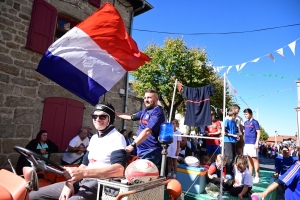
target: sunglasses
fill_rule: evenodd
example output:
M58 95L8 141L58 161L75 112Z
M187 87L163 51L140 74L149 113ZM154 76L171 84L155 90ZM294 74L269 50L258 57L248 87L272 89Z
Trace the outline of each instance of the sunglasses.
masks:
M100 120L104 120L109 116L107 115L92 115L92 118L95 120L99 117Z

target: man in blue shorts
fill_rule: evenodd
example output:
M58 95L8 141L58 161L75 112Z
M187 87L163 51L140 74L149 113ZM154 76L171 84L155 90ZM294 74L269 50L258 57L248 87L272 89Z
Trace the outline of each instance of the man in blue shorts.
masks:
M165 117L162 109L158 104L158 93L153 90L146 90L144 97L144 103L146 108L136 113L131 115L125 113L117 112L116 111L116 115L121 118L127 120L140 121L136 139L132 143L126 147L126 151L130 152L137 148L137 155L141 158L149 160L159 167L161 162L162 156L161 152L162 150L162 146L158 140L160 128L161 124L165 122Z
M300 161L298 161L293 165L281 176L274 182L262 193L253 194L259 196L263 199L271 192L279 187L279 185L285 184L286 185L285 194L285 199L290 200L299 200L300 198ZM298 160L300 160L300 154L298 154ZM299 146L298 149L298 153L300 149L300 147Z

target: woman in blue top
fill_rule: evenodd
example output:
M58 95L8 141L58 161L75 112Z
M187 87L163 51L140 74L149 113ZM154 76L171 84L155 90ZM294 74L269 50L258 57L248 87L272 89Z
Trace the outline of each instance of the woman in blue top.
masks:
M48 134L46 130L40 130L35 139L32 140L27 144L25 148L34 152L40 154L49 159L50 155L50 153L54 153L58 152L58 146L53 142L48 139ZM18 175L22 175L23 174L22 170L24 166L30 166L30 165L29 161L24 157L26 156L21 155L18 160L16 168L16 171Z

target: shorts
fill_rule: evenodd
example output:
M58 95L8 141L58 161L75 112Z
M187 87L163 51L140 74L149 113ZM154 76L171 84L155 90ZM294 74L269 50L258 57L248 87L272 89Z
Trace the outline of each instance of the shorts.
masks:
M209 154L220 154L221 153L221 149L219 145L206 145L206 153Z
M156 150L153 151L145 154L141 157L139 158L149 160L152 162L158 167L160 167L162 159L162 156L161 151L154 151Z
M243 148L244 144L244 142L243 135L238 136L240 137L239 141L237 141L236 146L236 148Z
M256 149L254 148L255 144L245 144L243 150L244 155L252 157L258 157L258 149Z

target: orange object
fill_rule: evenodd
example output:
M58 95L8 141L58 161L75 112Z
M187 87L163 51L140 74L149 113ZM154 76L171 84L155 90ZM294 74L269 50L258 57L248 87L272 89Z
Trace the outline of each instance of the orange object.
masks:
M131 160L129 160L127 164L129 165L131 163L137 159L141 158L138 156L131 155Z
M8 170L2 169L0 171L0 199L11 200L23 200L26 192L26 181L22 177L18 176Z
M180 182L175 179L171 179L169 183L167 184L167 188L166 190L169 195L169 197L171 200L174 199L178 198L181 194L182 192L182 188Z

